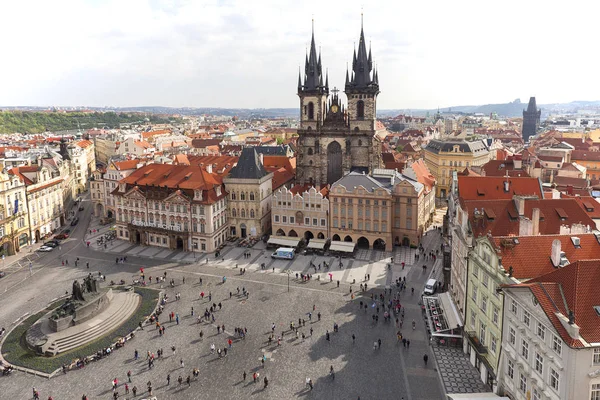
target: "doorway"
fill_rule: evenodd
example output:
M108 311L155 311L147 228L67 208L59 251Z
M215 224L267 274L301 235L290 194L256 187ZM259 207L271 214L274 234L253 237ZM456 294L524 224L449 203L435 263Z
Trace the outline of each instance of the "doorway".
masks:
M179 250L183 250L184 248L184 243L182 238L181 237L177 237L176 242L176 249Z
M247 236L247 229L245 224L241 224L240 226L241 236L242 238L246 238Z

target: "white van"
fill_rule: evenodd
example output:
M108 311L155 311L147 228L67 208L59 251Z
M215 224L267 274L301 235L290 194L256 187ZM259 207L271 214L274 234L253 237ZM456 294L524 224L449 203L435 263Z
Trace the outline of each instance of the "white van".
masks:
M437 285L437 281L434 279L429 279L426 284L424 289L423 293L427 295L432 295L435 293Z

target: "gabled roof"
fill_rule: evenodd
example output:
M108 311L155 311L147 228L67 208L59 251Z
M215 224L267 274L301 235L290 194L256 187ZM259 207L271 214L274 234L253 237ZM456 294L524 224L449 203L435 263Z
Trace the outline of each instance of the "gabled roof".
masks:
M81 140L77 142L76 141L76 145L82 148L86 148L92 146L93 144L94 143L88 140Z
M135 160L115 161L111 163L116 167L117 170L122 171L127 170L136 169L138 164L141 161L139 160L133 159Z
M165 129L166 130L161 130L146 132L142 132L142 137L143 139L147 139L158 135L162 135L171 134L172 132L171 130Z
M573 312L574 322L579 328L579 336L589 344L600 342L600 315L594 307L600 306L600 298L597 293L600 286L600 260L594 259L575 262L551 272L533 279L524 284L508 285L507 288L529 288L548 318L565 343L571 347L580 348L585 346L580 339L571 337L556 314L559 313L568 319L570 310Z
M232 169L229 175L230 178L239 179L261 179L269 173L264 168L256 149L256 147L251 147L249 148L244 148L239 158L237 166Z
M483 235L489 232L494 236L519 235L520 218L515 200L461 200L461 207L467 212L472 231L475 236ZM540 211L539 234L546 235L559 234L561 226L565 225L582 224L586 226L595 227L595 222L575 200L564 198L560 199L524 199L524 217L531 220L533 216L533 209L537 207Z
M589 182L584 178L577 178L562 176L555 176L553 179L554 184L558 186L572 186L573 188L582 189L589 187Z
M522 168L516 169L514 165L514 161L511 159L506 159L502 160L491 160L481 167L486 176L504 176L508 173L509 176L521 177L528 177L529 175L526 170Z
M515 195L531 195L543 198L543 193L541 184L538 178L526 177L511 177L507 179L504 177L488 177L462 176L458 175L458 188L459 196L466 200L485 199L511 199ZM505 182L508 181L508 190L505 192Z
M499 254L502 258L502 265L506 272L513 266L513 276L520 280L526 280L538 277L556 270L550 258L553 240L561 240L561 251L565 252L566 258L572 263L579 260L600 259L600 244L593 233L562 235L517 236L492 237L493 241L500 250ZM577 236L580 240L580 247L575 247L571 238ZM512 242L514 245L506 245L502 243ZM514 243L517 238L518 244Z

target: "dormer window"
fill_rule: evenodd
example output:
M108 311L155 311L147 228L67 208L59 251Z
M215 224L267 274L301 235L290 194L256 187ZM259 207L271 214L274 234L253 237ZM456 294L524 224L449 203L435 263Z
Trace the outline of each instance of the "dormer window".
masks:
M219 186L218 185L215 189L217 196L221 196L221 187Z
M126 188L126 183L120 183L119 186L119 192L125 192Z
M202 199L202 191L200 190L195 190L194 193L194 200L196 200L201 201Z

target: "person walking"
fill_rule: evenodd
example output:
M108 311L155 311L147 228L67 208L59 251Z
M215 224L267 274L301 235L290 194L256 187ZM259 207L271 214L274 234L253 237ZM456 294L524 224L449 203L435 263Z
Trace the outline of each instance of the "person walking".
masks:
M130 370L127 372L128 382L131 383L131 376L132 374ZM136 351L136 360L137 358L137 349Z
M243 373L243 380L245 383L246 380L247 374L245 370Z
M428 359L428 355L426 354L424 354L423 359L425 366L427 366Z
M137 395L137 388L135 385L132 389L132 393L135 398Z
M170 385L170 382L171 378L169 373L166 378L167 382L167 385Z

